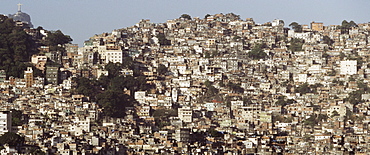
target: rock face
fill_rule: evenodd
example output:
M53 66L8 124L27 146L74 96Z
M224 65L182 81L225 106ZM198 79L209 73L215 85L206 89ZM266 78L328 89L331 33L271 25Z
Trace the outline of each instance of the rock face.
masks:
M22 4L18 4L18 12L14 14L10 15L12 14L7 15L10 17L8 18L13 18L14 21L20 21L25 23L28 24L29 27L32 28L33 28L33 24L32 26L30 15L26 14L28 13L21 12L21 8L20 5Z

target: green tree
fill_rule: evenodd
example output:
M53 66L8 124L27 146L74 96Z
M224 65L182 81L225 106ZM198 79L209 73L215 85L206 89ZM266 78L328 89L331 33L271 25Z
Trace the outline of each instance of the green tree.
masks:
M20 27L14 26L16 25L12 19L7 17L3 15L0 15L0 70L5 70L7 77L11 76L20 78L23 77L23 71L30 65L25 64L30 60L30 56L37 53L37 45L35 40L29 35Z
M206 81L205 83L206 87L207 87L205 92L199 99L200 102L207 101L217 100L221 101L223 97L219 96L219 90L212 85L208 80L208 82Z
M311 93L312 92L310 87L309 87L308 83L305 83L301 85L296 88L295 92L298 93L304 94L309 93Z
M290 43L290 47L289 45L288 49L294 52L297 51L301 51L303 50L302 47L304 43L304 40L302 39L296 38L292 38L289 43Z
M158 75L164 75L168 72L168 68L164 65L163 64L159 64L157 71Z
M123 61L122 64L122 68L130 69L133 70L134 68L134 62L132 58L128 56L125 56Z
M191 20L192 19L190 15L186 14L183 14L179 17L181 18L188 19L186 20Z
M207 51L206 51L204 55L205 58L212 58L211 54Z
M1 136L0 137L0 144L5 145L3 144L8 144L10 146L18 146L23 144L25 140L25 138L15 133L11 132L8 132L6 133Z
M330 46L334 43L334 39L333 41L330 37L326 36L323 36L323 42L324 44L328 44Z
M347 34L349 33L349 29L352 27L357 27L357 24L353 21L347 22L349 21L343 20L340 27L342 35L343 34Z
M67 35L65 35L59 30L55 30L57 31L52 31L48 32L47 37L45 39L44 44L50 46L50 50L55 51L64 51L64 48L60 46L69 43L72 41L73 41L71 37Z
M98 104L103 107L104 111L103 111L105 115L112 117L119 118L123 118L125 115L125 108L133 105L133 99L132 97L125 94L124 95L122 91L108 90L102 93L97 95L98 100Z
M267 54L265 53L263 49L265 46L265 44L256 44L250 52L248 52L247 56L248 54L248 58L249 57L252 59L256 60L260 59L264 59L267 58Z
M153 116L158 127L161 128L165 126L167 126L171 125L170 122L170 117L177 117L178 114L177 109L158 109L154 111L152 115Z
M358 90L354 91L348 94L350 95L344 100L347 101L352 104L355 105L359 104L359 103L363 102L362 98L362 94L366 93L363 91L365 90Z
M283 107L287 105L292 104L297 101L293 100L295 99L286 99L286 96L279 96L277 102L276 100L275 104Z
M77 78L73 78L74 83L76 83L76 88L74 88L74 92L77 94L82 94L86 96L90 97L90 99L95 100L95 96L99 93L98 89L96 88L96 84L97 82L84 77L75 77Z
M230 89L237 93L243 93L244 91L243 87L242 89L240 85L241 84L237 84L230 82L229 82L226 86Z
M318 125L318 123L322 122L327 121L328 117L327 115L323 114L312 114L310 117L303 121L304 125L310 125L313 129L313 126Z
M207 79L204 83L204 85L208 88L210 88L212 85L212 83L208 80Z
M218 131L213 128L210 128L208 131L209 134L213 137L222 137L223 135L224 134Z
M290 28L291 26L294 31L299 33L302 32L302 25L301 25L296 22L291 22L293 23L289 24Z
M167 39L164 33L160 33L155 37L157 37L160 45L165 46L171 45L171 41Z
M121 72L122 67L120 63L115 63L109 62L105 67L105 68L108 72L108 76L109 78L113 78L119 76L120 74L120 70Z
M334 110L331 115L331 117L340 116L340 114L336 111Z
M206 19L210 16L212 16L210 14L206 14L204 18Z
M11 111L12 115L12 126L19 126L23 124L22 121L23 121L22 112L22 111L14 109L9 110Z
M248 106L252 104L253 104L252 99L252 98L248 96L244 96L242 99L243 103L244 106Z

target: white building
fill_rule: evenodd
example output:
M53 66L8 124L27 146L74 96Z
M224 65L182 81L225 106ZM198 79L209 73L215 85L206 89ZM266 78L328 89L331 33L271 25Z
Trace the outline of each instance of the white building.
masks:
M279 19L276 19L272 21L272 26L282 26L283 28L284 24L284 21Z
M340 64L340 74L348 75L352 75L357 74L357 61L355 60L348 60L346 61L341 61Z
M0 134L2 135L7 132L10 132L11 130L11 126L12 122L11 120L12 116L10 111L0 111Z
M145 102L146 92L144 91L138 91L136 92L135 92L134 96L135 100L142 104L146 103Z
M334 106L329 106L331 107L326 110L327 114L329 117L332 116L334 111L335 111L342 117L344 117L346 115L346 111L347 107L343 105L338 105Z
M105 58L106 63L112 62L113 63L122 63L123 61L123 51L121 50L108 50L105 52L106 56L106 60Z
M183 107L185 108L179 108L178 111L178 116L180 119L181 120L184 122L192 122L192 109L188 107Z

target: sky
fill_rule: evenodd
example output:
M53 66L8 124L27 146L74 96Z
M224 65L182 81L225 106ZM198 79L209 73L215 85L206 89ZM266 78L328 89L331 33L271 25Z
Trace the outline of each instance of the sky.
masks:
M232 13L237 14L244 20L247 18L253 18L256 23L262 24L276 19L280 19L284 20L286 28L292 21L302 24L309 24L313 21L322 22L326 25L340 25L343 20L351 21L352 20L358 23L366 23L370 22L370 1L368 0L0 0L0 14L9 15L17 12L18 3L22 4L22 11L31 16L31 21L35 28L41 26L47 30L61 30L65 35L70 35L74 43L82 46L84 41L87 40L95 34L99 34L117 29L133 26L142 19L149 19L154 23L163 23L168 20L178 18L183 14L188 14L192 17L197 17L204 18L205 14Z

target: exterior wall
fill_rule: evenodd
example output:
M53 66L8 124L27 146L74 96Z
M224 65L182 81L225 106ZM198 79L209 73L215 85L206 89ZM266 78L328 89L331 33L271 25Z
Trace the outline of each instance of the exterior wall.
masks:
M11 112L9 111L0 111L0 133L1 135L7 132L10 132L11 130L11 126L12 122L11 119L12 115L11 117Z
M190 136L190 129L186 128L183 128L176 130L175 137L178 142L189 142Z
M180 119L184 122L192 122L192 109L190 108L179 108L178 111L178 115Z
M322 31L323 29L323 23L311 22L311 29L314 31Z
M34 82L33 77L33 72L32 67L28 67L24 74L24 76L26 83L26 87L32 87L33 83L34 83L33 80Z
M332 115L335 110L341 117L344 117L346 114L346 109L348 109L344 106L342 105L340 106L332 106L328 109L327 110L327 115L330 116Z
M341 61L340 64L340 74L351 75L357 74L357 61L355 60L349 60L345 61Z
M52 84L57 85L59 81L59 68L57 67L47 67L46 72L46 79L48 84Z
M123 51L121 50L109 50L105 53L106 55L106 57L105 62L108 63L110 62L115 63L122 63L123 61Z

